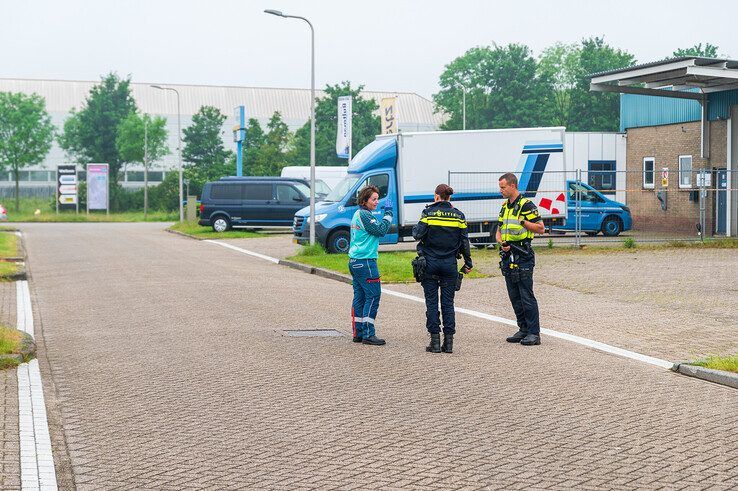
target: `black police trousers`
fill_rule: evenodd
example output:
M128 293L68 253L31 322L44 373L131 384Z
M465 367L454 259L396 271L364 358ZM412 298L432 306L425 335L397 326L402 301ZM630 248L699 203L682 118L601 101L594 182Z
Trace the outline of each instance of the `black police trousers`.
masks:
M533 277L534 257L517 259L518 273L505 276L506 285L509 298L512 304L516 317L517 324L520 331L531 334L540 335L539 312L538 304L533 291Z
M440 333L439 298L440 289L440 306L442 314L444 334L455 335L455 320L454 301L456 282L458 274L457 269L457 262L455 257L440 259L426 255L427 266L425 274L425 279L421 282L424 292L426 307L426 327L429 333Z

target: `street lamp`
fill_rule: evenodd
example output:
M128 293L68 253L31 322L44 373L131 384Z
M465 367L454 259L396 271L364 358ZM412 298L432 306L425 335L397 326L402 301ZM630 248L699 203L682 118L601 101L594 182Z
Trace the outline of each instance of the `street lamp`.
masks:
M285 18L293 18L303 20L309 25L311 32L311 124L310 147L310 203L309 226L310 245L315 245L315 54L314 29L309 20L304 17L284 14L280 11L271 9L266 9L265 13Z
M178 133L178 142L177 149L178 147L179 169L179 218L180 222L184 222L183 197L183 173L182 160L181 137L181 122L180 99L180 93L174 88L157 85L151 85L151 87L156 89L173 91L177 96L177 111Z

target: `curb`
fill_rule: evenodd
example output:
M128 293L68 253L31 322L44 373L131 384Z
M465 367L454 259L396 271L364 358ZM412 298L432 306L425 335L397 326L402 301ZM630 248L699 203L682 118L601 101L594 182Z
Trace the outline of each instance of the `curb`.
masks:
M185 237L195 240L202 241L200 240L205 240L205 239L192 236L188 234L178 231L167 228L166 231L167 232Z
M352 279L350 276L324 269L296 262L280 259L278 264L282 265L308 273L349 284L352 284Z
M683 375L692 377L737 389L738 389L738 374L691 365L684 363L676 363L672 369L674 371Z

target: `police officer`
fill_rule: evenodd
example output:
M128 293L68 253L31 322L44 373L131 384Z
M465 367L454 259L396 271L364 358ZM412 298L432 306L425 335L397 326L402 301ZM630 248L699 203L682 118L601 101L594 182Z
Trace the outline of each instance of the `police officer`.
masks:
M440 184L435 188L434 203L429 205L423 210L420 220L413 228L413 237L420 242L417 247L419 255L426 259L426 269L421 284L424 291L426 306L426 327L430 335L430 343L426 351L434 353L452 353L455 328L454 298L458 276L457 267L457 255L462 254L465 262L461 272L467 273L473 269L465 215L450 204L450 197L454 192L452 188L445 184ZM439 289L444 333L443 346L440 340Z
M539 309L533 290L533 272L535 261L531 241L535 233L541 234L546 229L536 207L532 202L521 195L517 188L518 184L517 177L512 173L506 173L499 178L500 193L507 199L503 204L499 217L496 239L501 249L501 258L500 267L505 278L508 294L516 316L518 332L507 338L507 342L518 343L527 346L540 345Z

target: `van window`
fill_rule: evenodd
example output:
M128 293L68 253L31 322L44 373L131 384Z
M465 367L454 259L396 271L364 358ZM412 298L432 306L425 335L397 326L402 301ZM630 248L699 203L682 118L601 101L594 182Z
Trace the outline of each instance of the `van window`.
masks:
M244 199L249 200L262 200L267 201L272 199L272 183L249 183L244 185L245 189Z
M569 188L569 199L573 201L577 199L577 191L579 191L579 195L580 199L584 202L599 203L604 201L598 194L590 190L583 186L576 183L570 183Z
M295 188L289 185L281 184L277 184L277 200L281 202L287 202L302 201L303 197Z
M385 198L388 194L389 182L389 174L379 174L368 177L357 189L353 197L347 202L347 206L354 206L357 204L358 196L361 190L368 185L372 185L377 187L379 191L379 199Z
M241 199L241 194L242 190L240 185L218 184L213 184L210 192L211 199Z

